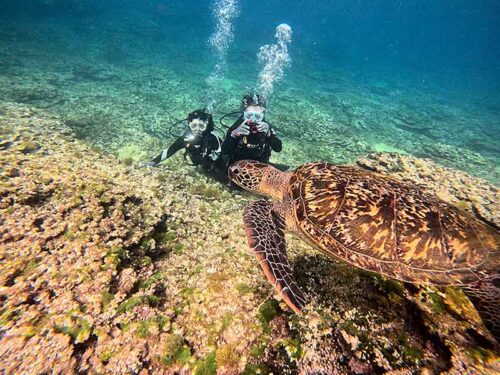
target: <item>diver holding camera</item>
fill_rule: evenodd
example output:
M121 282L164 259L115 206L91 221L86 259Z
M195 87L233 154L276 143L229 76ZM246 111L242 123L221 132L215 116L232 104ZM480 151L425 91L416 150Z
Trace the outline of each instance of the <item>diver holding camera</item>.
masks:
M185 148L185 159L188 155L192 163L195 166L201 165L206 172L210 172L214 169L216 160L218 159L221 153L222 140L217 135L213 134L215 128L213 119L211 114L202 109L191 112L187 117L188 127L181 136L179 136L173 144L162 152L150 162L145 164L149 166L156 166L156 165L172 156L180 150ZM175 125L185 120L182 120L174 124Z
M282 149L282 141L278 138L274 129L265 120L265 113L266 107L265 98L259 95L245 95L241 103L241 110L244 112L228 130L222 148L222 152L220 162L225 172L230 165L237 161L245 159L250 159L266 163L268 163L271 155L271 151L280 152Z

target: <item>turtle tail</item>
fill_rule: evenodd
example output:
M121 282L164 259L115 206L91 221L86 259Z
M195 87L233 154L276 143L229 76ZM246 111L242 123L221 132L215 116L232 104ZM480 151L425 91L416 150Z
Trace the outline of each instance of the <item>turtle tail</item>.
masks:
M486 279L481 280L475 283L463 287L464 291L474 305L482 319L485 325L494 336L498 343L500 343L500 274L496 274Z

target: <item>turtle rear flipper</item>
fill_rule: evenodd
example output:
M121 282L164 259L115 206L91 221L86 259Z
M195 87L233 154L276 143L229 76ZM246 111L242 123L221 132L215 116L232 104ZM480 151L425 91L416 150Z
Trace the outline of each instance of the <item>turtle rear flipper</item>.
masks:
M274 210L274 204L264 200L260 200L249 203L245 208L243 218L249 246L252 252L256 255L267 278L288 305L294 312L299 313L305 305L305 299L293 276L286 252L286 241L284 236L285 224L283 217Z
M491 277L467 286L463 287L463 289L466 294L473 303L486 326L494 336L498 343L500 343L500 274L495 277Z

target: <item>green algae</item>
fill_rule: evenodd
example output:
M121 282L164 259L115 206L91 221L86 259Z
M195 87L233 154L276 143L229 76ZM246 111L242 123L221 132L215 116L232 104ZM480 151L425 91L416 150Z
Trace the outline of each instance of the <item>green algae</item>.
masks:
M150 237L143 237L139 243L139 248L143 250L149 250L151 245L151 242L152 238Z
M272 374L272 372L266 365L262 364L255 365L253 364L247 364L244 369L244 370L242 374L245 375L265 375Z
M131 322L129 320L125 320L125 321L119 323L119 325L120 329L124 332L129 332L131 328Z
M137 336L141 338L145 338L149 336L150 334L151 329L155 326L159 328L159 323L157 319L147 319L142 321L138 324L136 332Z
M121 262L121 260L125 257L126 253L126 252L122 247L116 246L112 246L107 252L105 256L105 259L106 263L109 263L113 265L118 266Z
M278 301L274 299L270 299L261 305L259 309L259 319L265 331L269 331L269 323L277 316L281 313L281 309L280 309Z
M381 278L382 282L382 285L383 289L389 293L393 293L399 296L400 297L404 297L404 292L405 290L403 284L395 280L393 280L385 278Z
M142 267L146 267L152 265L153 263L153 262L152 258L148 256L145 256L140 258L139 262Z
M184 251L185 246L181 243L176 243L173 247L173 253L176 255L182 255Z
M255 358L259 358L263 356L269 344L269 339L267 335L263 335L263 337L261 337L261 341L257 344L251 347L250 350L250 354Z
M480 362L482 363L486 363L498 361L498 355L494 352L491 350L478 346L476 347L471 349L469 356L475 360Z
M170 327L170 320L168 317L162 316L161 315L156 317L156 322L160 331L165 331L165 329L167 325Z
M130 298L124 301L119 305L118 309L118 313L124 313L132 309L137 306L141 305L144 302L142 297L130 297Z
M107 307L109 304L114 298L114 294L110 293L107 291L103 291L102 293L101 300L101 304L103 309Z
M251 287L244 283L237 283L235 287L237 291L241 294L247 294L252 292L253 290Z
M229 327L234 318L232 314L228 312L226 313L225 313L222 319L222 330L223 330Z
M186 345L183 337L179 335L170 335L165 345L164 354L161 359L163 365L167 367L177 363L183 365L184 365L190 362L192 357L191 351L188 345Z
M286 338L286 339L281 340L280 345L284 347L290 359L290 360L295 361L299 360L303 355L303 351L301 347L301 343L298 339Z
M70 326L54 324L54 331L66 334L72 337L75 343L76 344L84 342L89 338L92 331L92 328L89 323L85 319L81 319L73 317L75 324Z
M403 350L403 354L406 359L410 361L414 362L422 360L423 356L423 348L419 345L411 345L409 342L408 336L404 333L398 337L398 342L401 346Z
M170 242L175 240L176 238L176 233L173 231L167 231L169 232L164 232L159 234L159 237L157 237L158 241L161 242Z
M350 335L353 336L357 337L360 336L361 333L359 329L355 324L355 323L351 321L347 321L339 324L339 328L342 329Z
M224 250L224 254L230 257L234 255L235 255L236 251L236 248L232 247L229 247Z
M143 301L149 305L150 306L154 307L159 305L161 300L160 299L159 297L152 295L147 295L143 297Z
M0 327L5 326L8 322L12 321L16 314L14 310L9 310L5 308L1 310L0 311Z
M188 299L193 296L196 290L196 288L190 287L185 287L180 290L180 294L184 299Z
M196 185L192 185L189 189L189 193L193 195L201 195L207 198L212 199L219 200L223 198L223 194L222 189L218 188L218 187L207 184L194 184Z
M419 361L423 359L423 350L421 347L413 346L408 346L403 348L403 355L408 359L414 362Z
M122 163L127 166L131 166L133 164L134 160L132 157L126 157L122 159L121 158Z
M151 247L151 242L153 239L156 244L165 246L172 251L175 255L182 255L185 246L177 240L176 233L172 230L167 231L156 231L150 236L145 237L140 241L139 246L143 251L147 252ZM175 227L175 225L172 226Z
M115 354L115 352L114 351L108 350L109 351L105 351L100 354L99 357L102 362L105 363L109 362L109 361Z
M149 279L142 281L141 280L138 284L138 288L141 289L147 289L152 286L159 282L167 276L163 273L159 271L156 272L156 273L152 275Z
M168 175L167 175L164 173L159 173L156 177L159 182L163 184L167 182L168 180Z
M445 289L446 297L443 302L449 310L461 316L472 317L470 316L478 314L473 305L465 293L459 288L453 287L449 287Z
M194 369L194 375L216 375L217 371L216 356L216 352L211 352L213 353L208 354L205 358L197 362Z
M434 313L438 314L442 314L444 312L445 308L446 307L442 297L437 294L438 293L430 292L428 295L431 302L432 302L432 306L431 307Z
M77 234L71 230L67 229L63 235L64 238L69 241L72 241L77 238Z

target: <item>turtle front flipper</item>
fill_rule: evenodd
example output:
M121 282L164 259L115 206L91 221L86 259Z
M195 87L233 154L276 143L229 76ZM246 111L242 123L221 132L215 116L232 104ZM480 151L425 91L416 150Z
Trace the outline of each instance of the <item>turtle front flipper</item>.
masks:
M274 210L274 204L264 200L250 202L245 208L243 218L249 246L252 252L256 255L267 278L288 305L294 312L299 313L305 305L305 299L293 276L286 252L286 242L284 234L285 226L284 218L279 213Z
M482 280L470 285L463 287L463 290L473 303L486 326L494 336L498 343L500 343L500 275L496 275L483 280Z

